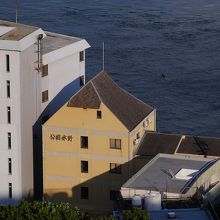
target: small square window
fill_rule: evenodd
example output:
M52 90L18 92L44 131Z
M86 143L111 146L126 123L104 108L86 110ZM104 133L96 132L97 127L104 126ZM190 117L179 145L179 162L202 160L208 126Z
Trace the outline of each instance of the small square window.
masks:
M48 65L44 65L43 67L42 65L42 77L44 77L48 75Z
M88 137L86 136L81 136L81 148L88 149Z
M81 187L81 199L89 199L89 191L88 187Z
M110 200L115 200L119 199L120 194L118 190L110 190Z
M114 163L110 163L110 173L121 174L121 164Z
M110 138L110 148L113 149L121 149L121 139L116 139Z
M88 161L81 161L81 173L88 173Z
M42 93L42 101L43 103L47 101L48 101L48 90L44 91Z
M102 112L101 111L97 111L97 119L101 119L102 117Z
M80 54L80 62L84 61L84 51L81 51Z

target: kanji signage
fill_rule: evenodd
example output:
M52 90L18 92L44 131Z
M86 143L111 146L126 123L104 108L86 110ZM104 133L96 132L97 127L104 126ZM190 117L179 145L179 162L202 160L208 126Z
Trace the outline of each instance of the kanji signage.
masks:
M50 134L50 139L56 141L61 141L72 142L73 140L73 136L71 135L66 135L54 134Z

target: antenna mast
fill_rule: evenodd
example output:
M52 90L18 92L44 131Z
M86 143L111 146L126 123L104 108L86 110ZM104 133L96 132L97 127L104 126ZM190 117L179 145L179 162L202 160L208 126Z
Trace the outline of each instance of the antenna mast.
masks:
M105 44L103 40L103 71L105 68Z
M18 21L18 0L16 0L16 24Z

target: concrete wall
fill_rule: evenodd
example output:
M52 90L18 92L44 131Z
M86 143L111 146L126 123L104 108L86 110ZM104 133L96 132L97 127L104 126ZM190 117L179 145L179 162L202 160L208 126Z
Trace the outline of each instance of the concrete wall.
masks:
M110 190L120 190L120 187L125 183L132 173L132 164L130 161L133 157L134 146L133 141L136 136L137 132L144 133L143 123L141 123L131 132L124 126L106 106L102 102L100 109L86 109L70 107L66 104L51 117L43 126L43 159L44 199L52 201L66 201L81 208L84 211L92 213L103 213L112 211L114 207L114 201L110 200ZM110 168L110 163L118 163L122 165L122 174L113 174L109 172ZM110 138L114 138L121 139L122 145L121 149L111 149L109 144ZM84 186L89 187L89 200L80 199L80 189ZM88 136L89 145L87 150L80 147L80 136ZM81 173L81 160L88 160L89 169L88 173ZM97 110L102 110L102 118L97 120L96 116ZM71 141L66 140L61 137L72 137ZM154 117L154 113L148 117ZM152 124L150 128L155 128Z
M0 60L2 61L0 67L0 116L1 114L0 121L0 175L1 179L0 190L0 203L14 203L17 199L21 198L21 182L20 178L21 172L21 161L20 154L21 156L20 147L21 147L20 140L20 135L21 130L20 126L20 113L21 115L20 106L20 78L19 71L20 67L19 52L11 51L6 51L0 50ZM11 88L11 97L7 99L6 84L6 80L10 80ZM8 183L12 183L13 196L14 200L8 199ZM6 72L6 54L10 55L10 72ZM11 106L11 124L8 124L7 119L7 106ZM8 148L8 140L7 133L11 131L12 141L12 146L10 150ZM8 170L8 158L12 158L12 175L9 175Z

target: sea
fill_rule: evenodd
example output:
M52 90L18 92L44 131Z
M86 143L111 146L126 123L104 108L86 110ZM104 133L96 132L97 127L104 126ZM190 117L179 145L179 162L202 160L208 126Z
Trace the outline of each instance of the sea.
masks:
M135 96L157 109L157 130L161 132L220 137L220 0L76 0L18 0L18 22L41 27L45 30L85 38L91 45L86 54L86 80L90 79L103 69L103 41L105 45L105 69L120 86ZM16 0L0 0L0 19L15 21L15 6Z

